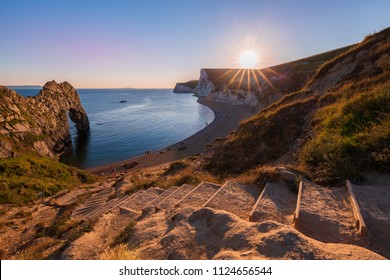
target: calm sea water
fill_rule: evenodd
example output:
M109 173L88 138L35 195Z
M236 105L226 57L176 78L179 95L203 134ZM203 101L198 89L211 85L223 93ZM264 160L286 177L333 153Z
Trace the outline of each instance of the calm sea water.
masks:
M88 115L90 122L90 131L85 135L79 135L74 124L70 121L72 140L72 151L66 154L61 158L62 162L82 168L92 167L123 160L142 154L147 150L157 150L171 145L194 134L205 127L206 122L210 123L214 117L212 110L196 102L197 98L189 94L176 94L166 89L79 89L78 92L82 103ZM38 94L39 89L15 88L17 92L25 96Z

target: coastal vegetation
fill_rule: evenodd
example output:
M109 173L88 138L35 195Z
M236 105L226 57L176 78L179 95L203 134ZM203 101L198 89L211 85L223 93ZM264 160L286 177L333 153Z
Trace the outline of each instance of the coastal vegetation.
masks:
M56 160L45 157L40 157L32 153L26 153L19 156L0 159L0 204L26 205L40 198L51 196L62 190L74 188L84 184L95 182L97 177L87 172L60 163Z
M339 94L340 98L334 103L318 110L313 117L315 137L309 141L303 148L300 155L305 166L317 177L319 181L329 183L342 181L348 178L357 180L363 171L374 168L383 171L389 171L390 163L390 151L388 145L390 141L390 81L367 90L360 90L353 86L343 88Z

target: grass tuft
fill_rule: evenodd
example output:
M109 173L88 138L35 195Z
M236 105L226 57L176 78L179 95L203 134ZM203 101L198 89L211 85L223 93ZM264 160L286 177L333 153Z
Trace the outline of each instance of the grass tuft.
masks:
M126 244L120 244L112 248L110 248L105 251L100 255L100 259L103 260L134 260L138 259L137 254L133 251L129 250Z

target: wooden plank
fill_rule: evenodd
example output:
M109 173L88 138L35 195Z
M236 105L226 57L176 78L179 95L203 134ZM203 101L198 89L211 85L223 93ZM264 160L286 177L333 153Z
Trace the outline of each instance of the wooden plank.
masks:
M263 197L267 187L268 183L269 182L267 182L264 187L261 193L252 209L250 213L249 214L249 221L253 222L253 216L262 198Z
M229 181L225 182L225 184L221 187L207 200L202 207L207 207L207 204L220 192L223 188L227 186L228 182Z
M296 229L299 225L299 217L301 205L302 194L303 190L303 181L301 181L299 185L298 195L297 200L297 204L293 219L294 226Z
M196 187L190 192L187 194L175 204L175 207L181 206L186 207L190 206L197 207L202 207L203 205L209 198L205 199L204 198L204 202L202 202L202 197L203 199L205 194L211 196L222 186L217 184L204 181L203 181ZM198 199L201 198L200 200Z
M350 181L346 179L346 183L348 195L352 208L354 216L356 220L356 222L355 226L357 229L359 234L363 237L366 235L367 228L364 220L362 214L355 195L353 191L352 185Z

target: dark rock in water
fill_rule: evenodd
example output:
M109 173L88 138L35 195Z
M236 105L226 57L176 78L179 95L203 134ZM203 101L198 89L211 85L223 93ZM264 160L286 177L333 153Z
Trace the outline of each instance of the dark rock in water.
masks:
M89 121L86 113L81 104L78 93L68 82L58 83L52 81L45 84L39 94L33 97L25 98L14 91L0 85L0 136L6 136L0 138L0 157L6 157L14 155L20 147L21 148L32 150L42 156L47 156L54 157L62 153L71 143L71 138L67 112L70 119L76 124L76 128L80 131L87 131L89 128Z
M121 100L120 103L126 103L128 101L126 100Z

